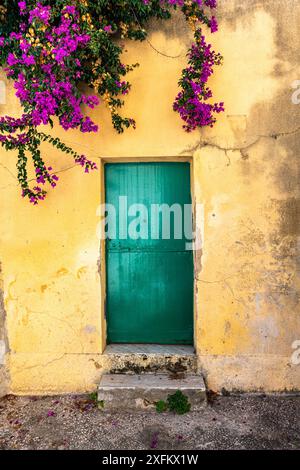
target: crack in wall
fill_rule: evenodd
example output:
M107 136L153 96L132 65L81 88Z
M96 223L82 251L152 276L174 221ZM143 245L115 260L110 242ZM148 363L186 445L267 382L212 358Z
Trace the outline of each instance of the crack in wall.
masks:
M300 125L299 127L289 132L279 132L267 135L258 135L256 139L252 142L244 146L239 146L225 147L208 140L201 140L197 142L194 146L186 148L179 153L180 156L191 154L193 155L196 151L206 147L210 147L215 148L224 152L228 160L227 166L231 166L231 160L227 152L240 152L243 159L247 159L248 157L247 151L251 148L255 146L260 140L265 139L272 139L276 140L282 137L288 137L286 136L296 135L300 130ZM64 173L78 167L79 165L75 164L56 171L56 174ZM0 166L6 170L16 181L16 175L11 172L12 171L0 162ZM14 184L10 184L6 186L0 188L0 190L4 190L10 187L18 187L19 183ZM91 158L96 158L100 161L105 157L101 157L97 154L92 156ZM36 181L32 177L28 182ZM80 145L76 142L72 142L73 145ZM89 147L83 144L80 144L81 147ZM70 143L67 140L66 143Z
M267 135L262 134L257 136L257 138L252 142L244 146L240 146L226 147L222 146L210 141L201 140L193 146L183 150L181 153L181 155L188 153L193 154L198 150L201 150L202 148L209 147L215 148L224 152L229 159L227 152L234 151L240 152L243 158L248 158L248 156L245 152L257 144L260 140L265 139L271 139L276 140L282 137L285 137L295 135L300 132L300 126L292 131L288 132L279 132Z
M52 364L61 360L67 355L70 355L67 353L65 353L60 356L45 363L41 363L30 366L22 366L22 368L18 369L14 372L14 376L26 370L30 370L35 368L44 367L42 368L47 367Z
M9 173L12 178L17 179L15 174L8 168L3 164L0 162L0 167L1 167Z
M199 277L194 278L199 282L207 284L214 284L223 283L229 280L234 278L234 277L238 276L243 272L245 268L251 266L251 264L249 263L245 263L241 268L234 273L223 278L216 280L212 280L212 281L199 278Z

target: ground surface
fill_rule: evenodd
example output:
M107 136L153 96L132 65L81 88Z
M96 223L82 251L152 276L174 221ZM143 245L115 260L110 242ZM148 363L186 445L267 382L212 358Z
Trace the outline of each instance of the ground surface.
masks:
M155 412L139 412L128 414L107 414L101 411L85 397L77 396L30 398L8 396L0 400L0 449L99 449L108 450L145 449L180 450L203 449L300 449L300 397L275 396L271 397L258 396L220 397L213 399L208 407L199 413L192 413L182 416L167 414L160 415Z

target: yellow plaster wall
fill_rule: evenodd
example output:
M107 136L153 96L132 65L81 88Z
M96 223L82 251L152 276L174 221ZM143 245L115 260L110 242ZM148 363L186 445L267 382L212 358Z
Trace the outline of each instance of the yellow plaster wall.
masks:
M279 0L221 0L220 5L220 32L213 38L215 47L225 56L225 65L217 70L211 82L216 99L226 102L226 111L215 128L187 135L182 131L180 118L172 111L172 103L177 91L176 82L185 63L185 51L189 43L189 34L184 22L177 20L167 25L153 25L150 41L160 51L180 58L170 59L158 54L147 44L129 44L125 59L142 65L130 75L133 85L124 113L136 118L139 127L120 136L113 132L104 104L92 116L101 124L101 133L85 137L76 132L56 131L63 139L101 164L101 158L193 158L194 197L201 209L197 218L197 233L202 239L202 252L196 256L196 344L200 367L211 389L280 391L300 389L300 367L292 364L292 343L300 338L299 279L296 274L300 225L299 172L299 144L300 106L293 105L291 83L300 78L298 25L300 20L300 2ZM8 390L16 394L37 393L80 392L94 389L105 366L102 354L105 338L101 317L103 294L100 265L99 218L98 208L101 201L101 171L86 176L66 157L45 144L44 153L47 162L59 170L60 184L39 207L32 207L21 199L16 181L15 156L0 149L0 237L1 287L7 344L6 364L9 375ZM7 104L0 107L1 114L20 114L12 85L8 85Z

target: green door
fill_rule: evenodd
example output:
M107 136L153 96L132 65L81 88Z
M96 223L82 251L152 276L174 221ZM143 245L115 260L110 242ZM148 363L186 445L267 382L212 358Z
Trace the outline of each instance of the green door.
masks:
M106 228L107 292L106 309L109 343L193 344L193 253L187 243L191 241L192 223L191 194L190 187L190 165L186 163L126 163L126 164L105 164L106 208Z

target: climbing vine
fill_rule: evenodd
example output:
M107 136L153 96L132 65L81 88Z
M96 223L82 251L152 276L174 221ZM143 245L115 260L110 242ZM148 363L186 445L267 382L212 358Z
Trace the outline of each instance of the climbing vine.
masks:
M51 167L47 167L42 157L41 144L47 142L68 155L87 172L96 169L96 164L66 145L58 138L42 132L40 126L47 125L53 127L56 120L64 130L77 129L84 133L98 132L98 127L85 112L87 108L93 109L103 101L110 111L113 125L117 132L121 133L127 128L136 126L135 119L121 115L124 99L131 87L126 75L139 64L124 64L122 59L123 39L142 41L147 39L147 22L152 18L169 20L174 10L180 9L194 32L194 41L188 53L188 65L183 71L179 82L180 91L174 102L174 110L179 113L184 122L184 129L188 132L204 126L213 126L216 121L216 114L224 110L223 103L210 103L212 93L207 84L215 65L221 64L222 56L213 51L211 45L207 44L203 32L203 24L213 32L218 30L217 22L213 12L217 7L216 0L113 0L28 0L24 1L0 0L0 64L5 70L7 77L13 80L16 94L24 111L20 118L5 116L0 118L0 143L8 150L18 151L17 167L19 183L22 189L22 196L28 198L34 205L45 198L47 185L56 187L58 178ZM32 158L35 171L35 183L31 185L28 176L28 158ZM87 93L83 83L87 85L91 93Z

